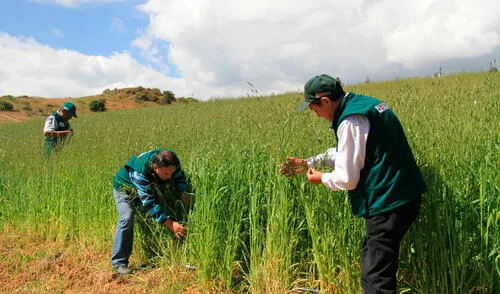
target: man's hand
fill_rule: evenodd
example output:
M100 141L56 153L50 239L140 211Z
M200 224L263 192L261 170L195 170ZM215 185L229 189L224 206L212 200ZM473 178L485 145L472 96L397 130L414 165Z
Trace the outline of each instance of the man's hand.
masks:
M321 184L322 182L322 175L323 173L314 169L310 168L309 168L307 172L307 179L310 183L315 184Z
M72 130L70 129L71 130L58 131L59 133L59 137L64 136L72 135Z
M181 224L170 219L167 219L163 224L164 224L164 226L170 229L177 239L181 239L185 237L187 231L185 227Z
M308 165L307 167L307 162L305 159L293 157L287 157L287 161L281 164L280 167L280 173L287 177L291 177L293 175L305 174L307 171Z
M180 196L180 199L183 204L183 205L185 209L189 208L192 204L192 196L190 195L186 192L182 192Z

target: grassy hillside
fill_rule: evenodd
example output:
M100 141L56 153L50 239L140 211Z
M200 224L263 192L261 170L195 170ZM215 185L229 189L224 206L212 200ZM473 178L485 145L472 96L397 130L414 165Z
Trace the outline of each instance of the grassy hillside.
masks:
M191 266L190 276L197 290L284 293L300 286L335 293L360 293L359 250L364 231L363 221L352 216L345 192L332 192L321 186L311 186L302 176L288 180L278 173L277 167L287 155L305 157L323 152L335 142L330 126L310 112L294 113L295 108L302 99L297 93L270 97L224 100L162 107L131 109L106 113L87 113L71 123L76 134L53 159L47 160L41 152L43 118L19 123L0 124L0 231L31 236L50 242L61 241L84 252L96 250L108 259L117 215L111 191L112 177L130 156L157 147L175 149L192 181L196 197L195 208L183 220L188 226L189 234L185 241L179 242L148 217L140 218L145 225L137 227L133 266L154 264L162 268ZM421 214L402 244L399 278L400 290L406 293L497 293L500 289L500 236L499 145L500 73L463 73L450 76L408 79L356 85L346 89L382 99L399 117L430 189L424 196ZM61 278L59 283L28 282L16 290L83 291L66 280L80 278L77 274ZM180 293L183 289L171 288L173 276L165 275L154 283L143 283L144 291ZM13 265L0 272L0 281L19 275L21 265ZM112 282L96 282L92 279L95 290ZM48 254L41 252L33 258L46 259ZM106 270L111 270L107 260L103 260ZM92 270L86 269L84 278L92 274ZM179 280L186 277L177 272Z

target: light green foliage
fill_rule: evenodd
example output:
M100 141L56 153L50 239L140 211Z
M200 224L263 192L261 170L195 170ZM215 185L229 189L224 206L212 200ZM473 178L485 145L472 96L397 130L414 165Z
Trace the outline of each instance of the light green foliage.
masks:
M163 264L189 264L197 267L201 286L223 290L230 289L255 293L282 293L295 287L321 288L324 292L359 293L359 251L364 232L364 220L353 217L346 194L311 185L302 177L287 179L279 175L277 166L289 155L305 157L322 152L336 142L328 123L317 118L312 112L298 113L293 112L301 99L297 93L277 96L227 100L111 112L104 115L88 114L70 122L77 133L51 160L41 155L43 120L0 125L0 228L8 223L20 231L27 229L51 239L62 238L110 248L117 215L111 190L112 177L130 156L157 147L167 147L176 151L192 181L195 194L195 206L186 219L190 234L184 242L174 241L171 234L146 215L142 219L151 230L136 230L140 241L134 243L147 257ZM499 133L500 74L492 73L464 73L459 75L399 80L380 83L366 83L346 89L381 98L399 116L430 190L425 194L421 214L402 244L399 280L400 291L410 290L415 293L499 293L500 260Z
M0 98L4 98L12 101L15 100L15 97L11 95L5 95Z

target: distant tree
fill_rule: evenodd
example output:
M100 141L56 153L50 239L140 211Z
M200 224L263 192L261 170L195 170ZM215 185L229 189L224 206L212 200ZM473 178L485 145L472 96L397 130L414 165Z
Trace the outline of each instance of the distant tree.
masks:
M10 102L2 100L0 100L0 111L12 111L13 109L13 104L10 103Z
M89 107L90 111L95 112L102 112L106 111L105 102L107 101L104 99L98 99L90 102Z
M15 97L11 95L5 95L1 97L12 101L13 100L15 100Z
M163 92L163 96L160 102L160 104L169 104L176 100L175 95L172 91L166 90L164 91Z

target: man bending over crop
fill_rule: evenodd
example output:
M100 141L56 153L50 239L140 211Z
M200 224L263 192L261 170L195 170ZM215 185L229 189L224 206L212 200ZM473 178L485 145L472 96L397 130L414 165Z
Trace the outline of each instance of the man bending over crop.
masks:
M114 238L113 252L111 260L112 266L119 274L127 274L131 272L128 266L129 260L133 247L133 231L136 202L140 202L145 210L159 223L167 227L179 240L186 235L186 228L166 213L165 208L160 206L159 199L165 188L168 181L172 181L175 188L180 194L180 198L184 206L188 207L191 203L191 198L187 192L188 186L185 174L181 168L180 161L173 151L164 149L154 149L129 158L124 167L116 173L113 182L113 193L119 217Z
M357 216L365 218L366 234L361 254L361 262L362 272L361 283L364 293L395 293L400 242L419 213L422 193L426 191L426 186L408 143L402 127L397 117L384 103L374 98L356 94L351 92L345 93L340 82L325 74L313 77L304 86L304 101L297 109L298 113L309 107L319 117L329 121L337 139L337 146L324 153L307 159L288 157L286 162L281 165L280 172L288 177L294 174L307 174L308 181L313 184L322 184L334 191L347 189L353 213ZM315 169L321 165L335 168L332 172L321 172Z

